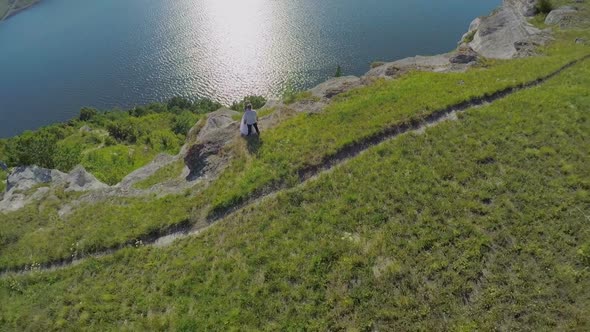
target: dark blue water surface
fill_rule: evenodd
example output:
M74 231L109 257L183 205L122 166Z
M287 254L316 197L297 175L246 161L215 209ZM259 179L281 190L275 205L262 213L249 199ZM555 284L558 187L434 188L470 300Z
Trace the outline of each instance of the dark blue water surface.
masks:
M123 0L44 0L38 5L0 23L0 137L7 137L29 129L75 117L82 106L91 106L103 109L129 106L164 100L172 96L208 97L227 104L251 93L277 97L288 85L299 89L310 87L334 75L337 65L342 65L345 74L361 75L366 71L373 60L392 60L418 54L435 54L453 49L473 18L489 13L501 0Z

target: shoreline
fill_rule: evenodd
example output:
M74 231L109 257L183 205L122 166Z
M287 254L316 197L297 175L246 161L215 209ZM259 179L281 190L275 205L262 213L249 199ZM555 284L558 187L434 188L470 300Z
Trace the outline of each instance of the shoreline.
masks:
M15 15L34 6L40 2L42 0L34 0L34 1L27 5L23 7L16 9L13 8L15 7L10 8L6 13L0 20L0 22L2 22Z

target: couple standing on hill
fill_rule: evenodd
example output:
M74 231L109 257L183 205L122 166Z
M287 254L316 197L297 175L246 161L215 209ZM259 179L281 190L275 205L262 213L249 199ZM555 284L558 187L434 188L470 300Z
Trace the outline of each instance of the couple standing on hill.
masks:
M260 136L260 132L257 123L258 117L256 111L252 109L252 106L249 102L245 107L245 111L242 119L240 127L240 131L243 135L250 136L252 132L252 126L256 131L257 135Z

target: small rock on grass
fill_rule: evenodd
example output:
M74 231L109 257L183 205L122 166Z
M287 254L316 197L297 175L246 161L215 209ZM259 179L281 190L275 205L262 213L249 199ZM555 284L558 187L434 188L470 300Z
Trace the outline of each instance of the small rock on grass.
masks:
M574 18L573 17L577 12L577 8L570 6L564 6L551 11L547 16L545 20L545 24L550 25L557 25L562 26L571 24Z

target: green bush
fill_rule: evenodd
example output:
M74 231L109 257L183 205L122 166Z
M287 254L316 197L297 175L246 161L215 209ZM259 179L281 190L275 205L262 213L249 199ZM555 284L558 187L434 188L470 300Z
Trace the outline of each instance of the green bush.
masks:
M265 97L256 95L252 95L244 98L241 101L233 103L230 108L235 111L241 112L245 109L245 105L248 103L252 104L253 109L259 109L263 107L266 103L267 101Z
M113 137L109 136L106 137L104 142L106 146L113 146L117 144L117 142Z
M56 168L62 171L67 172L71 171L74 167L81 163L82 157L82 149L80 145L76 145L59 146L54 157L54 164Z
M113 109L103 113L102 116L105 120L113 121L117 121L122 120L126 118L129 118L129 113L123 111L119 109Z
M160 131L155 131L144 137L146 145L157 151L165 151L174 152L181 144L181 140L178 136L167 130L158 130Z
M63 139L69 136L75 132L76 132L76 129L72 126L73 124L69 123L71 124L65 123L67 124L61 124L53 125L46 127L43 128L36 132L34 133L45 132L46 132L54 136L59 140Z
M119 142L123 142L134 143L136 142L140 135L139 131L136 125L137 124L130 120L125 120L123 121L115 122L111 123L107 126L107 130L111 136Z
M338 65L336 70L335 77L337 78L342 76L343 74L342 69L340 65Z
M159 103L152 103L146 106L151 111L155 113L163 113L167 111L167 107L165 104Z
M301 91L298 90L292 82L288 82L282 92L281 98L285 104L290 104L296 101L297 96Z
M193 103L189 100L185 98L181 97L172 97L174 98L169 99L167 103L167 106L169 110L174 109L172 108L177 107L181 109L191 109L193 105Z
M97 109L84 107L80 111L79 120L82 121L88 121L98 115L98 111L96 110Z
M538 12L543 14L547 14L551 12L553 10L553 6L550 0L539 0L536 6Z
M190 109L195 113L200 114L204 114L214 112L224 106L219 103L206 98L200 98L202 99L198 99L193 103L193 107Z
M177 109L184 110L189 110L194 113L199 114L203 114L212 112L222 107L223 106L219 103L206 98L200 98L193 101L186 98L180 97L174 97L167 101L167 105L168 111L177 114L181 114Z
M8 140L6 139L0 139L0 161L2 161L6 162L6 147L8 143Z
M62 132L58 129L56 132L55 128L45 128L35 132L27 132L8 141L4 155L8 164L12 166L31 165L35 165L46 168L55 168L67 172L80 163L83 146L78 140L73 143L62 144L58 143L63 140L58 135Z
M192 113L188 111L184 111L184 112L177 116L176 116L172 126L172 131L177 134L184 135L186 136L191 128L193 127L197 120L197 117Z
M129 114L134 117L141 117L154 113L153 111L146 107L138 106L133 109L129 110Z
M94 145L99 145L103 143L103 140L101 136L97 134L93 133L87 133L83 132L82 135L85 144Z
M177 107L179 106L175 106L173 107L168 109L167 113L172 113L170 114L178 115L182 113L185 109L186 108Z
M35 165L46 168L55 168L55 163L54 158L57 148L58 136L49 130L42 129L42 130L35 132L28 131L21 135L16 137L10 141L7 147L8 162L11 166L30 165Z

